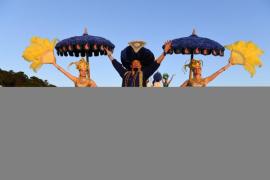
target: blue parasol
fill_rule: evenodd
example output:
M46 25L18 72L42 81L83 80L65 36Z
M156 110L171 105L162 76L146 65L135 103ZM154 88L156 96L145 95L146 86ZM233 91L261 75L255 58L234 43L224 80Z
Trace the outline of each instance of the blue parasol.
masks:
M225 50L224 46L213 40L206 38L197 36L195 30L193 30L193 32L191 36L177 39L172 40L172 48L169 53L170 54L176 53L175 54L191 55L191 63L195 54L209 55L220 56L224 56L224 52ZM190 78L192 78L192 74L190 71Z
M88 35L87 29L85 29L85 33L81 36L77 36L66 39L61 41L57 43L55 49L57 50L57 54L60 56L73 56L77 57L81 56L82 57L86 57L87 62L89 63L89 57L103 55L107 55L105 48L106 48L113 52L115 45L108 40L104 38L101 37Z
M84 56L89 57L102 55L106 55L106 50L105 52L104 48L108 48L109 50L113 51L115 47L110 41L104 38L95 36L88 35L87 30L87 28L82 36L77 36L66 39L59 42L56 45L57 54L61 56L73 56L80 57L78 56L86 57Z

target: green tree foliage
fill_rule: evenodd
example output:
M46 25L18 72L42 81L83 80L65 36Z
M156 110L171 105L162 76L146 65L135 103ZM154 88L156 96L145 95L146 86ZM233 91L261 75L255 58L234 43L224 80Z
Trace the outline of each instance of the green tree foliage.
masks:
M56 87L56 86L49 84L47 80L44 81L34 76L29 78L24 72L19 72L15 73L14 71L5 71L0 69L0 85L4 87Z

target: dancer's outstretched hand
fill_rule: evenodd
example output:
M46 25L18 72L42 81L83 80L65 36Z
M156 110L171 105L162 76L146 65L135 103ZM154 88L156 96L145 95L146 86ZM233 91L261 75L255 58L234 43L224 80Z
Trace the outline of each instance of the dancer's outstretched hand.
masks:
M167 53L171 50L172 46L172 41L166 41L165 44L164 52Z
M108 57L112 62L114 59L113 55L112 50L111 52L108 48L104 48L107 54Z
M40 62L43 64L56 64L56 59L54 54L53 51L47 51L47 52L43 54L40 58Z
M112 50L111 52L108 48L104 48L108 56L112 56L113 55Z

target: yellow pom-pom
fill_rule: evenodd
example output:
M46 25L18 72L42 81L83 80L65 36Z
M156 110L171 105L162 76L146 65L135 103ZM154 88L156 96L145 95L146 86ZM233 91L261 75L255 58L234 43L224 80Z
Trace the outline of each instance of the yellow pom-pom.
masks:
M55 40L51 41L47 39L45 39L38 37L33 37L31 40L30 46L27 47L23 53L23 58L27 61L31 63L32 63L30 67L31 68L36 72L37 72L37 70L41 68L43 64L51 64L55 62L56 61L54 53L54 48L56 44L57 41Z
M224 47L231 51L231 55L230 60L233 65L243 65L246 70L250 73L252 77L255 75L256 71L256 67L261 67L263 64L260 58L264 53L257 45L252 42L239 41L235 43Z

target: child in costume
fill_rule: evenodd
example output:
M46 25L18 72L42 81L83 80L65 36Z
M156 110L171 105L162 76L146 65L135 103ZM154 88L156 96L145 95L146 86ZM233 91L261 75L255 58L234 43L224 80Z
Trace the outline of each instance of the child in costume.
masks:
M185 66L190 68L192 72L192 78L186 81L181 87L205 87L216 78L221 74L232 66L235 65L243 65L247 71L251 74L252 78L255 75L256 71L256 66L262 67L262 63L259 56L263 55L263 51L255 44L252 42L250 42L239 41L235 43L225 47L231 51L231 56L228 64L212 75L206 78L202 78L202 61L193 59L190 64Z
M80 61L71 63L70 66L74 64L76 65L77 69L79 72L79 76L77 77L74 76L65 70L60 66L56 63L56 59L54 53L54 49L56 44L56 40L51 41L47 39L43 39L38 37L32 37L30 46L26 48L23 54L23 58L27 61L32 63L30 67L36 72L37 72L37 70L41 68L43 64L51 64L55 67L61 72L74 82L76 88L77 87L97 87L96 83L92 80L90 79L89 74L89 64L85 61L87 60L81 59Z
M172 76L170 80L169 81L169 77L170 77L168 73L164 73L166 74L163 74L163 80L162 78L163 86L164 87L169 87L172 81L175 76L175 74L173 75Z
M172 44L170 41L166 42L165 45L164 51L158 59L156 61L152 52L148 49L144 48L145 42L141 41L133 41L135 42L130 42L128 47L122 51L121 56L121 58L122 64L117 61L112 55L112 52L107 49L105 49L109 58L111 61L114 67L119 74L123 80L122 83L122 87L147 87L147 81L154 73L160 66L160 65L171 48Z
M153 87L158 88L163 87L162 84L162 76L160 72L158 72L154 75L153 86Z

